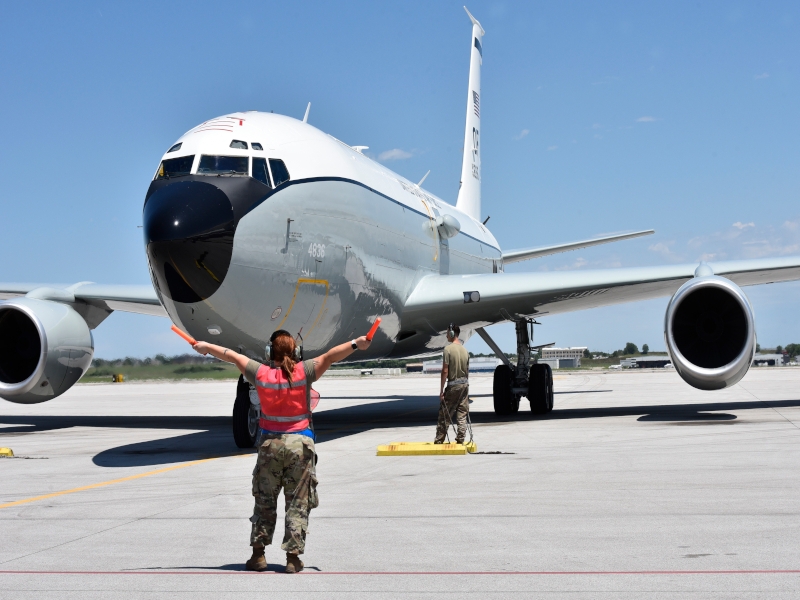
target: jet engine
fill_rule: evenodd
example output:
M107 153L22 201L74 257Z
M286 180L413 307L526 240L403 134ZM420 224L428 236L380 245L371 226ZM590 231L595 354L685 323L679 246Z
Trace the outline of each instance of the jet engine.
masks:
M90 366L94 351L92 335L85 320L69 305L51 301L23 297L0 302L0 397L15 403L32 404L50 400L62 394L78 381Z
M670 300L665 317L665 336L667 348L674 366L682 378L693 387L704 390L717 390L734 385L745 375L752 363L756 345L756 340L753 311L747 298L741 289L728 279L709 274L702 276L697 276L683 285Z

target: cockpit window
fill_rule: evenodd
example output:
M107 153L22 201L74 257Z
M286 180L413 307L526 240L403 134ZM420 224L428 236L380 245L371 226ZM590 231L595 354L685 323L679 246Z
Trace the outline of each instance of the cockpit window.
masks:
M242 149L247 150L248 148L247 142L238 140L232 140L229 147L231 148L238 149Z
M223 156L216 156L202 155L198 167L197 174L204 175L220 175L247 176L249 173L249 158L245 156L241 157Z
M158 170L156 179L161 179L189 175L191 170L194 159L194 155L179 157L171 159L163 160Z
M170 153L176 151L180 149L182 145L183 144L179 142L171 147L167 152L168 153Z
M270 188L272 188L268 171L266 159L263 158L253 157L252 173L252 177L263 183Z
M279 159L269 159L269 163L275 187L279 186L290 179L289 173L283 161Z
M263 151L263 148L261 144L256 142L250 144L253 150Z

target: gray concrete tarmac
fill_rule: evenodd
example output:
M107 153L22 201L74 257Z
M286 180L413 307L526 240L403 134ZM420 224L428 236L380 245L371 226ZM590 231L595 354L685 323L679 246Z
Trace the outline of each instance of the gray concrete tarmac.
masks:
M140 383L79 385L51 403L29 406L0 403L0 446L10 446L18 457L0 460L0 598L241 598L243 593L286 599L308 591L321 598L499 598L508 596L562 598L794 598L800 596L800 508L800 368L753 369L737 387L708 394L686 386L674 371L555 373L556 408L548 417L532 416L525 401L515 418L497 418L491 409L491 377L472 376L471 393L475 439L482 454L445 457L376 457L376 445L392 442L432 440L437 412L437 377L325 379L316 384L323 398L316 416L321 506L312 513L303 574L283 575L283 555L278 545L268 547L269 573L246 573L254 453L235 449L229 428L235 382Z

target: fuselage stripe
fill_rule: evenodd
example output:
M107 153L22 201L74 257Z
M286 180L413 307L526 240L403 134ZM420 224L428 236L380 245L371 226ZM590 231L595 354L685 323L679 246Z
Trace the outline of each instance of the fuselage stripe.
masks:
M275 189L268 192L265 196L255 203L245 212L245 216L277 192L291 185L329 181L335 181L353 184L364 188L379 196L415 213L425 218L430 220L430 216L366 185L358 181L346 178L338 177L314 177L305 179L291 180L283 183ZM479 239L460 231L459 234L495 250L501 253L501 250L485 241Z

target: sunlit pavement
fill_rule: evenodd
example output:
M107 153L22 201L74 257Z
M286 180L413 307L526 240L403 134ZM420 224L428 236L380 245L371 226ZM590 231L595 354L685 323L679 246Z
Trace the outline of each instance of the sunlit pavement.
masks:
M799 504L800 472L800 368L755 369L733 389L708 394L688 387L674 371L555 374L556 409L544 418L531 415L525 400L514 419L493 416L490 376L473 376L471 387L473 428L480 455L377 458L375 446L389 442L433 440L438 399L438 377L323 379L317 386L323 397L317 415L320 507L312 513L304 573L292 577L281 573L284 555L277 544L268 548L269 573L244 572L252 502L250 478L255 457L233 446L230 418L235 382L80 385L53 402L31 406L0 404L0 446L11 446L17 458L0 460L0 596L12 598L176 597L221 598L254 594L288 598L306 590L325 598L535 597L680 598L795 598L800 584Z

